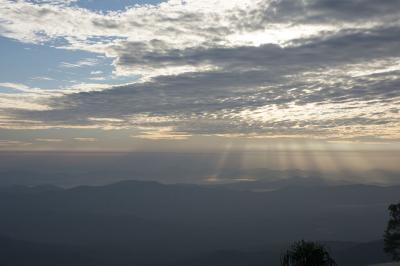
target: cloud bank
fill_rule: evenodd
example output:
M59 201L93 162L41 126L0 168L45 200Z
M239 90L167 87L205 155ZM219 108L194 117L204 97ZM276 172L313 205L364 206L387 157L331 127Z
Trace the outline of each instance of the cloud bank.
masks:
M47 108L10 108L10 104L0 105L0 116L6 117L1 126L33 128L40 122L41 127L97 127L107 129L132 128L144 132L137 137L184 138L191 135L230 135L307 137L324 139L341 138L370 139L400 141L400 33L399 0L375 0L312 0L308 1L264 0L224 1L220 0L190 1L171 0L157 5L145 5L129 7L124 10L109 12L96 12L77 7L74 1L62 4L57 1L14 1L0 0L0 35L23 42L52 46L62 49L81 50L97 53L113 59L114 74L122 76L139 75L140 79L135 83L91 90L66 92L62 95L44 95L34 103ZM66 64L65 68L94 63L83 60L75 64Z

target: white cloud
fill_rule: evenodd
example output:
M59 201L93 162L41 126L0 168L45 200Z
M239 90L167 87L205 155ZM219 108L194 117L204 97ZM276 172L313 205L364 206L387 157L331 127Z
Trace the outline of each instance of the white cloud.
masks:
M0 83L0 87L2 87L9 88L21 91L27 91L29 90L29 86L24 85L24 84L19 83L3 82L5 83Z
M92 77L88 79L91 79L89 80L98 81L103 81L108 80L104 77Z
M10 148L19 147L28 146L32 144L33 143L20 141L12 140L0 140L0 148Z
M91 73L89 74L94 75L99 75L104 73L101 71L91 71Z
M0 93L0 110L4 109L5 110L46 110L50 108L44 103L40 101L44 99L40 96L35 96L27 94L4 94Z
M139 134L134 135L130 136L133 138L137 138L151 140L185 140L192 136L190 134L180 133L175 132L173 128L171 127L162 127L160 128L142 128L143 131Z
M41 138L37 138L36 141L40 142L44 142L55 143L62 142L65 140L61 139L57 139Z
M33 77L30 79L34 80L49 81L53 81L54 79L50 77L42 76L36 76L38 77Z
M206 0L170 1L157 5L143 5L116 12L96 12L55 1L16 1L0 0L0 34L23 42L38 43L65 49L90 51L112 58L115 75L142 75L140 82L118 86L95 83L74 85L56 93L28 88L22 84L2 83L20 91L44 96L35 100L27 98L0 98L0 108L9 109L14 105L23 106L31 112L5 113L10 117L27 121L40 121L49 126L116 128L143 128L142 133L133 136L150 139L183 139L196 134L216 134L278 136L313 136L322 138L371 136L375 134L387 139L396 139L400 135L399 128L400 78L398 64L400 56L400 21L398 15L400 2L368 0L358 1L339 1L334 4L330 1L255 0ZM93 59L84 59L77 62L62 62L64 68L90 67L99 63ZM103 80L102 71L92 71L90 80Z
M76 62L75 63L63 62L60 65L60 67L65 68L79 68L83 67L96 66L94 65L98 64L98 60L90 58L85 58L87 59L83 59Z
M32 43L49 43L54 46L63 47L69 49L79 49L104 54L111 58L115 58L116 74L152 74L156 71L161 74L179 73L212 68L210 65L182 64L178 66L169 66L161 65L156 70L154 66L128 67L120 58L126 50L128 45L135 45L135 52L141 56L149 56L153 53L163 53L192 48L233 47L245 45L256 46L268 43L287 45L293 40L300 38L307 38L322 34L333 34L343 29L369 28L379 25L387 25L394 20L389 8L387 16L379 19L375 16L370 16L361 21L348 17L340 23L333 21L319 24L309 23L305 20L300 21L301 16L306 17L322 11L305 2L294 19L299 20L295 27L288 21L283 21L279 17L280 12L284 18L288 12L284 8L287 1L257 0L204 0L200 2L196 0L189 0L185 1L173 0L156 5L144 5L131 7L123 11L100 13L68 5L60 5L60 1L20 1L0 0L0 15L2 19L0 30L0 35ZM84 61L76 63L65 62L62 67L79 67L93 65L92 61ZM309 12L299 12L308 8Z

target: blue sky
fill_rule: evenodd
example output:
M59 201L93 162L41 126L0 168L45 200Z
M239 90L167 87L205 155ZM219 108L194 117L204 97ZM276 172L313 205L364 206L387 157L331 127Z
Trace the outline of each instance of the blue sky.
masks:
M47 45L23 43L8 38L0 37L1 62L0 65L0 83L20 83L33 88L39 88L53 90L62 89L75 84L86 83L97 83L118 84L136 80L136 76L126 77L117 77L113 76L112 58L106 58L100 54L77 50L70 50L57 48ZM15 92L15 90L0 85L0 92ZM91 62L86 65L78 66L81 61L86 61Z
M2 37L0 39L0 48L2 52L2 60L0 66L0 82L7 82L22 83L32 87L37 87L51 89L63 86L68 86L73 80L80 81L86 81L89 76L91 71L103 71L109 74L112 70L109 64L99 63L97 66L72 69L63 69L61 66L63 62L69 62L73 63L86 58L98 59L97 54L80 51L71 51L63 49L57 49L49 46L24 43Z
M400 39L400 23L397 11L400 5L397 1L378 2L373 0L351 1L314 0L310 1L270 0L231 0L107 1L103 0L81 1L38 0L34 1L0 0L0 118L1 146L6 148L27 147L60 146L67 139L79 138L96 147L103 141L108 148L117 143L148 143L186 142L190 147L208 138L224 143L239 142L308 142L335 145L377 145L381 147L398 147L400 140Z
M0 36L0 49L1 53L0 72L0 83L21 83L31 87L36 87L46 89L58 89L69 86L72 84L100 82L111 84L119 84L123 82L134 81L137 77L117 77L113 76L112 58L106 58L101 54L79 50L71 50L56 48L62 44L61 40L54 40L50 43L42 44L23 43L13 39ZM148 4L155 5L163 2L150 0L144 1L120 0L111 1L105 0L83 0L71 3L71 6L75 6L99 12L106 12L122 10L131 6ZM74 64L82 60L89 60L97 61L91 66L75 67L68 68L62 67L64 63ZM15 90L0 86L0 92L14 92ZM44 1L31 1L34 2L46 2Z

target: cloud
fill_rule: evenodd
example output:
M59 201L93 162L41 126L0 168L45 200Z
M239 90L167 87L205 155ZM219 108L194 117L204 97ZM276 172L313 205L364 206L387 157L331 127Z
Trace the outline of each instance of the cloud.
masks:
M0 140L0 149L3 148L7 148L22 147L31 145L32 143L20 141L12 140Z
M89 79L89 80L98 81L103 81L108 80L104 77L92 77L90 78Z
M0 34L26 42L39 43L50 43L54 46L72 49L78 49L101 53L115 59L116 73L121 74L135 73L148 74L154 69L147 65L142 65L143 70L139 67L126 69L126 56L134 52L130 59L150 57L155 54L167 56L185 49L234 47L248 45L257 45L269 43L288 45L293 39L316 36L322 33L333 34L343 29L368 29L377 27L398 25L399 21L396 11L399 5L396 1L387 0L378 2L372 0L344 1L320 0L316 1L262 0L229 1L205 0L200 3L194 0L184 1L173 0L156 5L145 5L130 7L123 11L100 13L70 5L59 5L57 1L13 1L1 0L0 14L4 23L0 23L3 29ZM185 65L175 66L172 70L184 72ZM159 71L167 67L161 65ZM66 66L72 66L77 64L66 64Z
M43 76L36 76L38 77L33 77L30 79L35 80L47 81L51 81L55 80L54 78Z
M79 0L30 0L26 2L28 2L42 4L49 4L56 5L67 6L73 4L71 3L75 3Z
M60 65L60 67L65 68L79 68L83 67L94 66L97 64L98 64L98 60L90 58L86 58L86 59L79 60L78 62L72 63L66 62L62 62Z
M91 73L89 74L94 75L99 75L104 73L101 71L91 71Z
M174 132L174 129L170 127L166 127L164 128L142 128L142 130L140 134L130 136L133 138L145 139L150 140L185 140L192 136L188 134Z
M27 110L31 111L38 110L45 110L49 108L43 101L44 97L40 95L34 95L30 93L16 94L0 93L0 114L3 112L9 112L6 110Z
M83 142L95 142L98 140L95 138L87 138L77 137L72 139L76 140L74 141Z
M116 75L142 75L137 83L114 86L103 84L83 84L73 88L65 88L65 93L46 98L47 110L9 110L7 115L17 120L39 121L50 127L136 128L140 132L133 137L152 139L179 139L198 134L246 134L254 136L312 136L318 138L360 138L378 135L386 139L399 138L400 68L400 20L398 16L400 2L392 0L377 1L369 0L346 1L342 0L322 0L300 1L281 0L261 1L219 1L215 0L197 1L170 1L157 5L143 5L128 8L122 11L99 13L80 8L73 5L63 6L53 3L0 0L0 14L4 23L0 22L0 34L25 42L40 43L66 49L76 49L100 53L112 59ZM82 67L97 63L86 59L75 63L64 63L63 67ZM100 81L102 77L90 77ZM101 72L91 72L97 76Z
M36 141L41 142L46 142L53 143L62 142L65 140L61 139L51 139L45 138L47 139L41 138L37 138Z
M21 91L25 91L29 90L29 87L25 85L20 83L4 82L2 83L0 83L0 87L2 87L9 88Z

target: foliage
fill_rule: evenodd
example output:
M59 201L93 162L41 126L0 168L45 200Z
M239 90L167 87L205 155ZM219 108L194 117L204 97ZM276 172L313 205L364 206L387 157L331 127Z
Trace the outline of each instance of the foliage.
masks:
M307 242L303 240L294 243L285 254L282 255L281 260L281 265L284 266L333 266L338 264L334 261L331 257L326 249L323 245L313 242Z
M391 204L388 209L390 213L390 219L388 222L387 227L385 231L384 238L384 248L385 252L390 253L395 261L400 261L400 203L396 204Z

